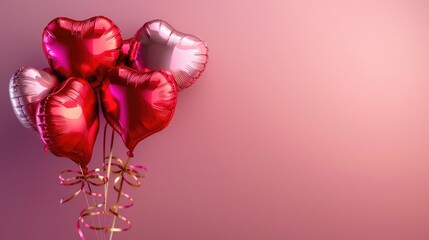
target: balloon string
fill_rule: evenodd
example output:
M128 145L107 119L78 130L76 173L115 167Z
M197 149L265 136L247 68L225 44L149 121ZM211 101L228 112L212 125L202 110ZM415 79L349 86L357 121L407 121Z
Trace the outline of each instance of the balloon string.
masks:
M114 174L118 174L113 183L113 188L117 193L116 204L110 207L109 212L114 215L113 220L112 227L105 230L111 232L109 240L113 240L113 232L119 232L128 231L131 227L131 221L121 214L119 214L119 209L123 209L130 208L134 205L134 201L132 197L123 191L124 183L125 183L133 187L140 187L141 185L140 179L145 178L147 169L145 167L137 165L128 165L130 158L128 157L125 163L119 158L114 156L111 158L117 162L111 163L112 170L110 171ZM118 218L126 223L127 227L119 228L115 226ZM125 197L128 200L129 204L125 205L119 205L121 196ZM145 174L140 174L139 170L143 170ZM119 183L119 187L117 186Z
M106 122L104 127L103 136L103 141L102 150L103 148L102 155L103 157L102 162L102 166L106 165L105 164L106 155L106 139L107 129L108 123ZM107 198L107 185L109 180L109 176L106 175L106 172L104 168L103 167L103 172L106 177L107 181L105 186L104 187L105 205L104 209L106 212ZM105 214L104 221L104 225L108 226L107 225L107 217ZM106 234L103 234L103 240L105 235Z
M107 172L107 180L109 180L111 173L111 166L113 154L113 150L114 136L114 129L112 128L111 138L110 149L108 165ZM105 200L107 204L108 193L109 181L107 181L106 186L106 198ZM107 209L108 208L104 209L107 210Z
M118 213L120 197L123 195L129 199L130 203L129 207L133 206L133 199L129 196L122 192L123 184L124 180L123 173L122 171L115 180L114 183L114 188L118 193L116 201L116 204L110 208L110 212L114 215L113 221L111 229L110 239L108 240L113 240L113 235L116 229L115 226L117 217L119 217L128 224L128 229L123 229L124 232L130 228L131 228L131 222ZM129 162L130 158L131 157L128 157L125 163L124 167L126 168ZM120 178L120 185L119 189L115 187L117 186L116 185L119 180Z
M80 215L77 222L77 229L81 240L85 240L85 239L81 225L81 224L85 226L87 228L91 230L97 230L95 231L101 230L106 231L107 227L103 226L95 226L88 223L85 218L87 217L98 216L102 214L106 214L105 210L97 211L93 212L92 210L99 208L103 208L104 203L105 202L97 204L91 205L81 211ZM84 189L83 192L85 193L85 197L87 195L104 199L104 198L103 194L91 192L89 192ZM98 232L96 232L96 233L98 237Z
M85 218L89 216L98 216L102 214L106 214L106 211L100 211L92 212L92 210L103 207L104 202L95 205L95 198L94 201L94 205L90 205L86 195L104 199L103 194L98 193L94 193L91 189L91 185L96 186L103 186L106 182L106 178L99 174L100 169L96 169L88 171L81 168L81 171L73 170L65 170L61 172L59 176L60 180L60 184L63 186L69 186L80 185L80 188L74 193L70 196L66 198L62 198L60 202L65 203L70 201L77 197L81 193L83 193L87 201L88 207L82 210L78 219L77 224L77 230L79 235L82 240L86 240L85 239L80 223L89 229L94 230L106 230L107 228L103 226L92 226L95 224L88 224ZM88 187L89 191L85 191L85 185L89 186ZM64 175L71 175L65 178ZM93 223L95 222L91 217ZM99 237L97 232L97 238Z
M84 194L88 209L90 206L87 195L85 194ZM89 192L92 192L91 186L88 183L87 186L89 190ZM96 232L97 240L101 239L100 238L97 230ZM101 225L100 219L98 214L97 216L98 218L99 225ZM93 199L93 204L96 205L95 200L93 197L92 201ZM79 166L81 171L84 172L80 164ZM94 221L92 218L92 223L94 226ZM103 235L102 235L103 237L105 236Z
M111 165L113 154L114 134L114 130L112 127L111 136L109 156L108 159L109 159L107 169L107 174L106 173L107 181L105 187L105 200L104 211L107 212L108 191L109 187L109 181L111 173ZM106 165L105 160L106 162L105 151L106 153L105 148L106 143L107 129L108 123L106 122L104 130L103 143L103 166L105 166ZM104 223L107 227L107 215L105 215L104 222ZM106 168L104 167L103 167L104 173L106 170Z

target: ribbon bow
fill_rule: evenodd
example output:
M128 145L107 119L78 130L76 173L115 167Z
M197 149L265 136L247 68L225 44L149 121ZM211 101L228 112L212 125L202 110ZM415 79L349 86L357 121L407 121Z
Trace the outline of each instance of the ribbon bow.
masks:
M92 210L103 207L105 205L104 196L103 194L93 192L90 186L104 186L107 182L107 178L100 175L100 169L97 168L93 170L87 171L86 169L76 170L65 170L61 172L59 176L61 186L69 186L80 185L80 188L73 194L70 197L61 199L60 203L65 203L70 201L78 196L82 192L87 195L103 199L102 203L91 205L90 206L88 201L88 207L82 210L78 219L77 224L77 229L81 240L85 240L85 239L80 223L82 223L86 228L94 230L104 230L108 229L104 226L93 226L89 224L85 221L85 217L96 216L107 213L104 210L100 211L92 212ZM85 185L89 186L88 187L89 191L85 190ZM72 175L68 177L64 177L63 175Z
M107 182L107 178L99 174L100 170L99 168L89 171L80 169L80 171L76 170L65 170L61 172L59 176L61 186L72 186L80 184L80 188L73 194L69 198L61 198L60 203L65 203L70 201L78 196L82 192L88 195L98 196L98 194L92 192L91 186L103 186ZM89 191L84 190L85 185L88 185ZM66 174L71 174L71 176L67 177L62 176Z
M129 220L118 212L119 209L125 209L130 208L134 205L134 201L132 197L128 194L123 191L123 186L124 182L133 187L137 188L141 186L140 179L146 177L147 173L146 167L138 165L128 165L129 157L125 163L119 157L112 156L110 160L114 160L117 162L111 162L111 173L118 175L115 179L113 183L113 189L118 193L116 201L116 204L110 207L109 212L115 216L112 227L105 230L111 232L121 232L126 231L130 229L132 225L130 220ZM127 227L119 228L115 226L116 217L120 219L127 224ZM123 196L130 202L125 205L119 205L120 197ZM108 163L104 167L108 169ZM139 173L142 169L145 173ZM119 187L117 186L119 182Z
M137 165L128 165L126 161L125 164L120 158L113 156L112 159L117 161L117 163L113 162L111 164L111 168L112 168L111 172L118 175L114 181L114 187L121 179L129 185L135 187L140 187L141 185L140 179L146 177L147 173L147 168L143 166ZM139 170L143 170L145 174L140 174ZM129 176L134 181L131 181L125 176ZM120 189L115 189L118 190Z

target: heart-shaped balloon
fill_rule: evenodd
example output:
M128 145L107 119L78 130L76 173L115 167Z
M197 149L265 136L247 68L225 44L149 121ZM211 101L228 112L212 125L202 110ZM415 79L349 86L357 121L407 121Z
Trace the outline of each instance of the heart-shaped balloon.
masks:
M168 73L160 71L148 72L138 72L130 68L121 66L109 71L107 76L102 83L100 92L101 104L103 111L105 117L110 126L114 128L121 136L127 148L129 149L128 156L132 157L134 149L138 142L151 135L165 128L171 120L174 113L177 100L177 92L174 80Z
M93 148L99 128L98 107L96 95L94 91L88 82L81 78L75 78L73 77L60 84L54 91L43 99L39 104L37 111L37 116L38 130L46 148L50 150L54 155L69 158L84 169L91 159Z
M38 103L56 87L59 83L59 82L56 76L46 71L30 67L23 67L16 72L10 79L9 90L10 98L13 109L18 119L24 127L37 129L36 112Z
M171 72L175 80L179 90L186 88L193 84L197 80L204 70L208 60L208 50L207 46L203 40L195 36L176 31L173 27L164 21L160 20L154 20L144 24L142 28L137 31L131 44L130 57L130 64L133 68L144 71L163 70Z
M109 19L103 16L98 16L82 21L78 21L62 17L57 18L51 21L44 30L43 35L43 49L46 57L51 67L60 74L66 78L71 77L80 77L85 79L90 82L93 87L97 87L107 71L115 66L121 51L122 40L119 28Z

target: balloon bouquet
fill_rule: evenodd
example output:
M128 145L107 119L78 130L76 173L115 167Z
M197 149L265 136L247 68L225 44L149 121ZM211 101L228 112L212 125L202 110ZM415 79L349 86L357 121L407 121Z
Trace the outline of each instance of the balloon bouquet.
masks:
M19 69L11 78L9 87L12 106L19 121L26 127L37 131L45 145L45 149L59 157L67 157L77 164L80 169L74 170L65 170L60 173L60 183L64 186L78 186L78 190L69 197L61 199L62 203L70 201L82 193L85 197L92 196L94 204L82 210L77 221L77 229L81 239L85 239L82 225L91 230L100 231L103 239L109 233L112 240L114 232L128 231L131 227L131 221L118 211L133 206L133 199L123 191L125 184L134 187L140 187L140 179L145 176L146 169L142 166L130 164L134 149L141 140L167 127L173 116L177 101L178 92L192 85L204 70L208 59L208 49L204 41L197 37L177 31L165 21L155 20L145 23L131 39L123 40L119 28L109 19L103 16L98 16L82 21L61 17L52 20L43 31L42 43L44 52L51 68L41 69L26 67ZM88 169L100 124L98 111L99 103L107 123L104 128L103 147L103 158L100 168ZM128 151L125 161L113 155L114 131L120 135ZM116 201L108 208L109 184L112 184ZM105 151L108 124L112 129L109 154ZM92 189L96 187L103 187L104 191L100 193ZM122 222L122 227L116 226L118 219ZM127 199L127 204L120 203L122 198ZM94 217L98 218L98 225L94 224ZM104 225L99 218L104 215ZM87 219L92 218L92 225ZM109 221L105 220L110 215Z

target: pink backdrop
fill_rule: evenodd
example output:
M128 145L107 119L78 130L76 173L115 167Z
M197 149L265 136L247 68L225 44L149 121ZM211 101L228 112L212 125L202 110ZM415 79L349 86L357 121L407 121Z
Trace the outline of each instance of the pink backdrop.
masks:
M142 1L81 0L33 1L14 0L0 2L1 39L0 44L2 58L0 72L2 81L0 99L1 112L0 139L2 172L0 176L1 196L0 239L42 239L46 240L77 239L75 223L82 199L69 205L59 205L59 199L70 191L59 186L57 176L61 170L76 167L72 162L44 152L42 144L35 133L20 126L14 115L8 99L8 80L15 70L22 66L46 67L47 63L42 53L41 34L44 27L53 17L62 16L83 19L96 15L107 15L121 28L125 37L129 37L146 21L161 17L182 31L197 34L207 41L210 51L210 61L204 74L194 86L180 93L178 105L174 119L166 130L149 138L137 146L135 162L148 166L149 174L141 189L131 191L136 201L136 206L125 214L134 221L134 228L129 232L115 235L116 239L177 240L262 240L304 239L355 240L427 240L429 234L429 3L423 0L383 1L283 1L237 1L188 0L174 1ZM117 153L124 157L125 150L119 140L116 145ZM94 156L101 158L99 138Z

